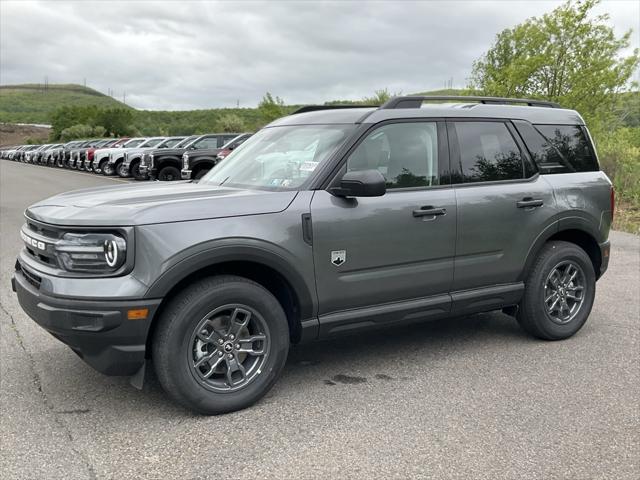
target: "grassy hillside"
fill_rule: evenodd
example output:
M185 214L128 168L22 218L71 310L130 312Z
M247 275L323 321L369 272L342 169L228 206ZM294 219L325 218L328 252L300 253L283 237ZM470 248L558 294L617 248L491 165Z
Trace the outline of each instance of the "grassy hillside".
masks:
M62 106L89 106L93 105L103 108L130 108L121 102L90 88L72 84L62 84L50 85L45 89L43 84L23 84L21 85L12 85L0 86L0 122L13 123L50 123L50 113Z

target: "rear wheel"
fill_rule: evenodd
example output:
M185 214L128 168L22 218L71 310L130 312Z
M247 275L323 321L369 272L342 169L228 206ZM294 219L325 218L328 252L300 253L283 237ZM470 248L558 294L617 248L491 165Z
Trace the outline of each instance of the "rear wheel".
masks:
M158 180L163 181L171 181L180 179L180 171L176 167L172 166L166 166L159 170L158 176Z
M163 312L152 340L152 356L160 383L173 399L187 408L203 414L218 414L246 408L264 396L275 383L284 367L289 347L289 329L284 311L274 296L260 285L244 278L233 276L208 277L191 285L176 296Z
M572 243L561 241L552 241L545 245L527 277L525 292L518 315L518 321L527 332L536 337L548 340L561 340L574 335L585 323L590 313L595 295L595 272L592 262L584 250Z

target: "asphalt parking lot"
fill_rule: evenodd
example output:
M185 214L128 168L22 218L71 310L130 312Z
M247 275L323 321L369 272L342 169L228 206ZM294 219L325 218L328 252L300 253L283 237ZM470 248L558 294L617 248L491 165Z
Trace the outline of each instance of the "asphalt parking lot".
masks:
M94 175L2 161L0 165L0 298L1 304L0 470L3 478L366 478L552 479L637 479L640 474L640 237L612 232L612 258L608 273L598 284L596 303L587 325L573 338L560 342L542 342L527 337L510 317L496 313L430 323L321 342L292 350L282 379L265 399L251 409L218 417L198 417L170 403L154 379L141 392L130 386L127 379L102 376L83 363L72 351L43 331L22 312L10 288L10 278L21 241L18 234L24 208L35 201L63 191L122 181Z

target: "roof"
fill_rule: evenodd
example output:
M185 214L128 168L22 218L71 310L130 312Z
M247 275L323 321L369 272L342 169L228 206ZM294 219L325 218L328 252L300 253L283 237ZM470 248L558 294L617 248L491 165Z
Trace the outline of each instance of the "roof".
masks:
M349 124L353 123L372 124L387 120L400 119L441 118L497 118L525 120L535 124L556 124L583 125L584 121L577 111L562 108L550 102L539 102L539 104L528 105L521 100L514 100L514 104L488 102L484 103L468 102L463 97L449 103L424 103L418 108L399 108L384 106L380 108L336 108L332 106L326 106L326 110L315 110L289 115L272 122L269 126L327 124ZM409 103L398 102L402 97L394 102L401 106ZM501 101L507 99L497 99Z

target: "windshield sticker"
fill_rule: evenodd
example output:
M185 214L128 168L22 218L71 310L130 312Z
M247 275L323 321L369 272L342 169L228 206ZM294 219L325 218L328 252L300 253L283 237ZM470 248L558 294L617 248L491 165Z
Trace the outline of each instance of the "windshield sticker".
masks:
M319 163L320 162L310 161L305 161L300 167L300 171L307 171L311 172L315 170Z

